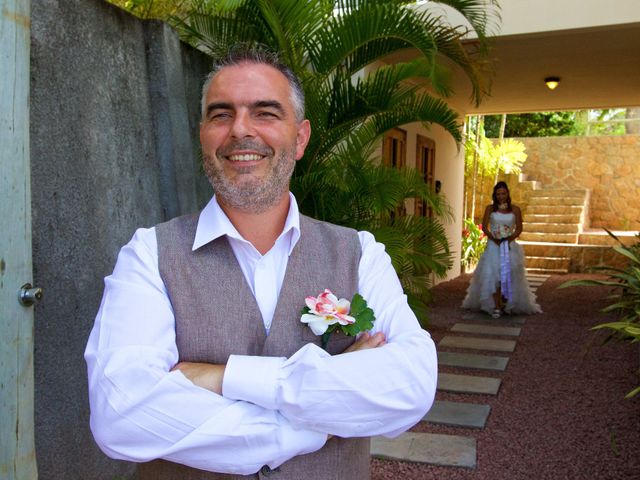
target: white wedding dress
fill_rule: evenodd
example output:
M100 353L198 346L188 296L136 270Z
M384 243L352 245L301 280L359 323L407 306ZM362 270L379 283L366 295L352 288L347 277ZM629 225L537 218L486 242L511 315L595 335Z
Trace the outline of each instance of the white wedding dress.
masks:
M491 314L495 308L493 296L500 284L501 277L500 268L500 248L494 241L488 241L486 248L477 265L462 305L464 309L481 310ZM514 240L509 246L509 256L511 276L512 300L505 303L504 310L509 314L526 314L541 313L541 308L536 302L536 297L530 289L526 277L523 248ZM490 214L490 231L495 232L513 231L515 223L515 216L512 212L503 213L495 211Z

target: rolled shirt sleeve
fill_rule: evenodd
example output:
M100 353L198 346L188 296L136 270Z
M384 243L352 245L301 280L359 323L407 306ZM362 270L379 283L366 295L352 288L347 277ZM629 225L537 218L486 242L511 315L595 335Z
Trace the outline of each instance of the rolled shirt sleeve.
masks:
M319 431L343 437L355 437L377 435L395 436L405 431L420 420L432 405L437 385L437 359L435 346L429 334L420 327L415 316L409 307L398 278L382 245L366 232L360 232L362 255L359 267L359 293L366 299L376 316L372 333L383 332L388 342L382 347L332 356L315 345L308 344L288 359L278 359L265 362L265 357L231 356L226 368L223 384L223 395L227 398L247 401L279 412L297 427Z
M274 468L293 457L320 449L326 441L327 434L294 424L277 410L246 401L226 398L194 385L180 371L170 371L178 360L172 309L157 268L157 247L154 229L141 229L121 251L113 274L105 279L105 293L85 353L89 376L89 395L91 411L91 429L100 448L112 458L141 462L161 458L201 469L225 473L248 474L257 472L264 464Z

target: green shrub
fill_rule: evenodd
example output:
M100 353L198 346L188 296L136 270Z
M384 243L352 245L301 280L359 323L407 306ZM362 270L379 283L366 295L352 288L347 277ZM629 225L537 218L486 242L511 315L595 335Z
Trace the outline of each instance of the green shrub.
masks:
M482 225L476 225L472 219L468 218L464 220L464 229L462 233L462 263L464 267L469 267L476 264L479 260L486 247L487 238L482 229Z

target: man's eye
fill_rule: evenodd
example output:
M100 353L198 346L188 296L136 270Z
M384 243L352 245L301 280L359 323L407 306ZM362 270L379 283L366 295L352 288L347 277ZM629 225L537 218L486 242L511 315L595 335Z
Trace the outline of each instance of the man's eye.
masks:
M268 111L260 111L262 112L258 112L257 116L259 117L268 118L277 118L277 116L274 112Z
M231 117L230 113L228 112L212 112L209 116L209 120L221 120L226 119Z

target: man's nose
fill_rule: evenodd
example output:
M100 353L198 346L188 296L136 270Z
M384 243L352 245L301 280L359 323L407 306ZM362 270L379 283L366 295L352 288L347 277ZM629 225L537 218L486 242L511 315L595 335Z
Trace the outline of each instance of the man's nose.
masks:
M235 116L233 122L232 127L230 132L232 136L237 138L241 138L249 136L254 136L254 130L250 112L238 111Z

